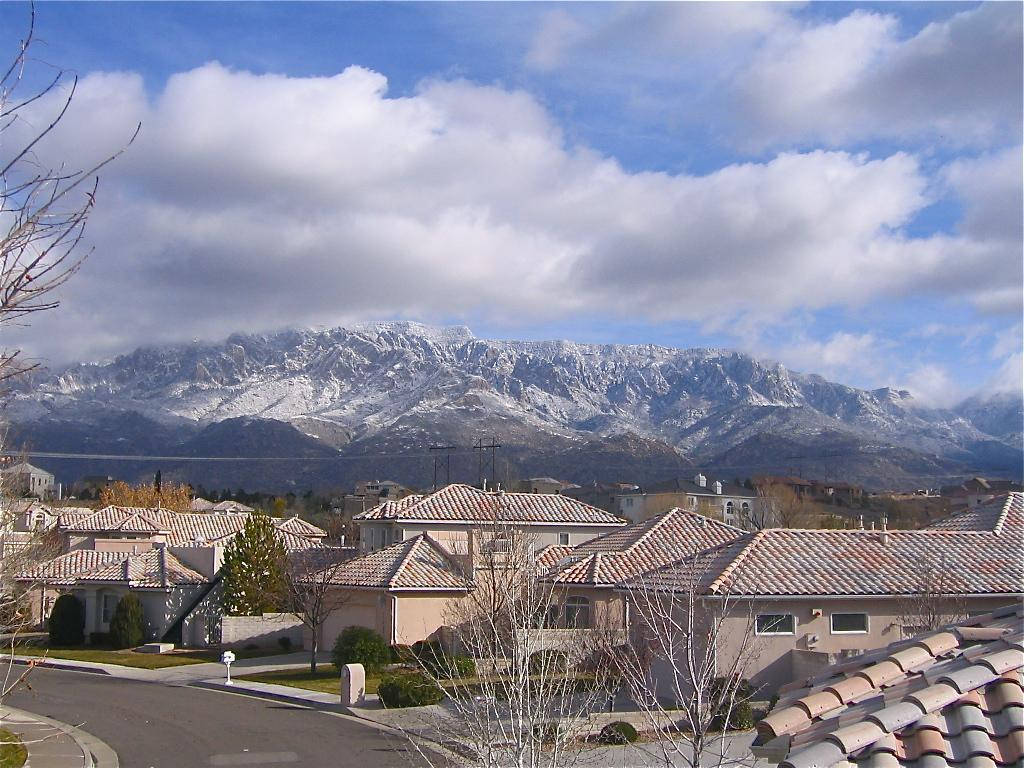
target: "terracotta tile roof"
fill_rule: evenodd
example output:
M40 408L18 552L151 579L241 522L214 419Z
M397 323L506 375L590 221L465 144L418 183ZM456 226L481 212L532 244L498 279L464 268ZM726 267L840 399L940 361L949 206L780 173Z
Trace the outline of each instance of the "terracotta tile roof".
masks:
M1024 609L1019 604L853 658L817 676L785 686L773 711L758 724L753 753L779 763L784 768L851 768L923 768L1020 766L1024 760L1024 643Z
M330 578L331 583L339 586L400 591L405 590L465 590L470 586L458 565L426 533L344 562L335 568Z
M559 563L572 555L574 547L566 545L550 545L540 550L536 555L536 559L539 567L542 571L556 567Z
M917 531L811 530L769 529L758 532L652 572L629 585L660 589L689 589L691 584L706 593L758 596L787 595L873 595L916 594L934 589L936 585L924 583L938 569L942 572L941 590L948 595L993 594L1017 595L1024 593L1024 560L1021 556L1021 533L999 535L982 531L921 530Z
M201 546L215 544L226 545L243 527L250 513L179 513L164 509L138 508L109 506L99 510L75 510L60 514L58 526L63 531L75 533L131 533L155 536L162 535L170 546ZM319 544L319 540L326 536L326 531L296 517L283 520L274 519L274 524L281 533L285 545L289 550L305 549Z
M1024 531L1024 493L1015 493L999 497L973 508L948 516L926 527L930 530L965 530L988 531L1000 534L1005 530Z
M171 586L207 583L207 578L188 567L161 546L135 555L129 553L91 550L79 550L68 553L20 573L17 577L19 581L43 582L51 585L70 586L83 582L121 582L133 588L165 588Z
M678 561L688 556L734 540L744 535L744 531L707 517L677 507L653 518L626 526L578 546L565 556L574 561L559 567L554 578L557 582L586 585L612 585L629 578Z
M415 521L441 521L483 523L503 522L508 523L619 526L625 523L610 513L561 494L543 494L499 492L486 492L468 485L452 484L424 497L407 497L397 502L385 502L373 509L355 516L355 520L388 519Z

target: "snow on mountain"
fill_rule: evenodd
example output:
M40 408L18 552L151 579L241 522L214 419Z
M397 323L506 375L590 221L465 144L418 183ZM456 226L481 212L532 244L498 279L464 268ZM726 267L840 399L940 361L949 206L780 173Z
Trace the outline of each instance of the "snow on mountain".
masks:
M24 424L46 420L91 421L110 413L134 411L161 423L203 425L245 416L284 421L335 446L405 433L411 436L477 434L482 429L502 431L527 444L547 440L582 440L630 434L664 442L696 461L718 455L765 433L809 443L825 435L845 435L865 445L894 446L969 463L979 456L1012 466L1020 452L1020 418L1014 426L992 416L983 401L972 401L957 409L943 411L917 408L908 392L887 389L866 392L723 349L674 349L652 345L597 345L558 341L499 341L478 339L465 327L438 328L409 322L390 322L320 330L296 330L264 335L233 335L220 344L193 344L139 349L108 362L76 364L26 382L7 407L10 420ZM999 415L1019 409L1019 399L998 403Z

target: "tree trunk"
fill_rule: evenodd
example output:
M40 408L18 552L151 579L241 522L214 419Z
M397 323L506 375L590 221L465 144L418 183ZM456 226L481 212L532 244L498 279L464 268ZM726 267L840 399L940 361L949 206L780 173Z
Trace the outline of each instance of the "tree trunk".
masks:
M311 634L311 647L310 668L311 674L315 675L317 670L317 657L318 647L317 628L314 628Z

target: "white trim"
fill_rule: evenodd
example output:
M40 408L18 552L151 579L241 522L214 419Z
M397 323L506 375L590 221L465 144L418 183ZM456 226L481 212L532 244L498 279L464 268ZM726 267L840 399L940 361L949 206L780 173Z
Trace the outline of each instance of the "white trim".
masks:
M755 615L755 622L754 627L756 636L777 636L792 637L797 635L798 621L796 615L792 613L759 613ZM792 619L793 625L792 631L779 632L781 631L764 632L757 629L758 619L763 616L788 616Z
M837 612L830 612L829 617L830 634L835 635L855 635L868 634L870 631L870 616L867 612L861 611L839 611ZM849 616L858 615L864 616L865 622L865 630L835 630L833 618L837 615Z

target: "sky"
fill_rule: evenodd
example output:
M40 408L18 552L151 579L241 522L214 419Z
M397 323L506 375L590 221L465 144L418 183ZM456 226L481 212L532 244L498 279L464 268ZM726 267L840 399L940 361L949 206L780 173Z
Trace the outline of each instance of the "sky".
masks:
M36 36L22 94L58 70L79 76L74 98L59 127L34 149L33 160L48 167L85 167L122 148L141 121L139 137L104 170L83 243L92 253L61 294L61 307L3 335L49 366L109 357L142 345L223 338L232 333L396 319L467 325L480 337L730 347L855 386L908 388L923 405L948 406L969 395L1022 390L1022 3L715 3L451 3L44 3L37 6ZM55 92L27 107L0 140L0 162L56 114L63 94ZM0 3L0 53L14 54L27 26L28 5Z

